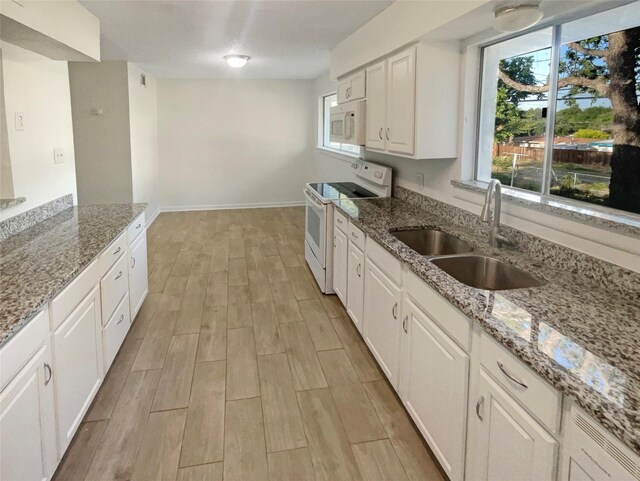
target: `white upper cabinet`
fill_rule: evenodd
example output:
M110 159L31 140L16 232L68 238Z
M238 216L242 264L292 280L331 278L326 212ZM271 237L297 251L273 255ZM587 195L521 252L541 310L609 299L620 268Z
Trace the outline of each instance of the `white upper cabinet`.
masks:
M2 453L0 457L0 480L43 481L49 480L57 460L54 399L52 377L53 376L50 344L47 340L0 394L0 444Z
M420 43L397 53L367 68L367 103L366 148L398 156L419 159L438 159L455 158L457 154L458 107L460 62L461 54L455 47L431 46Z
M368 149L385 150L386 146L385 128L386 124L386 102L387 64L386 60L369 67L366 71L366 81L369 95L368 96L366 108L366 137L365 144Z
M393 56L388 59L387 112L387 122L385 135L387 142L386 148L389 152L409 155L413 155L415 151L415 130L416 72L415 68L416 62L416 47L411 48Z
M338 82L337 98L338 104L340 104L356 100L364 99L366 95L365 71L363 70Z
M442 467L451 481L462 481L464 477L464 460L466 433L466 416L469 356L408 297L404 301L403 333L402 342L403 364L401 372L401 397L416 424L440 462Z
M470 417L474 431L468 450L469 454L475 460L475 464L470 470L473 474L474 481L514 480L523 481L552 481L556 479L556 461L558 446L557 441L493 380L484 369L480 367L478 379L478 397L475 403L475 413Z

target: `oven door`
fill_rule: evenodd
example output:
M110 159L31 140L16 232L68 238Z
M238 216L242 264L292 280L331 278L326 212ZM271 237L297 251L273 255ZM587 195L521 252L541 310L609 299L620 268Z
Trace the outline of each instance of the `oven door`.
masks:
M305 229L305 239L315 257L318 261L322 268L325 268L326 234L326 220L327 206L321 202L306 188L304 192L306 198Z

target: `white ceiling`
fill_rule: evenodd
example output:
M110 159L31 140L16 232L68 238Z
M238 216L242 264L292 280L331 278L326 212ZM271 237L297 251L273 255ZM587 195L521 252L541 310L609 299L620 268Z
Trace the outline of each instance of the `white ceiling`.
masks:
M244 1L213 0L209 1L109 0L80 0L101 21L102 60L129 60L158 77L171 78L232 78L309 79L318 77L328 70L330 49L391 4L393 0L377 0L355 1L350 0ZM251 60L243 69L230 69L221 57L232 53L252 56Z

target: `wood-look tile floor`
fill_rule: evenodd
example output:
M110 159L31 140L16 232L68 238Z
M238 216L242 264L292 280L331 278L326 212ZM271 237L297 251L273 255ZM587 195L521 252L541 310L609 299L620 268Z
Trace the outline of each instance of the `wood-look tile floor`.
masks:
M443 476L425 445L336 296L322 296L304 260L304 210L300 208L163 213L148 229L149 294L95 400L55 476L55 481L343 481L443 481Z

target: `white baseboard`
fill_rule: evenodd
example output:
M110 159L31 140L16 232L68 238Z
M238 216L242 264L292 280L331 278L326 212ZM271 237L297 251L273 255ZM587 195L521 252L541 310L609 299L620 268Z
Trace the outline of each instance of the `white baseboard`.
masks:
M154 213L150 216L146 222L146 227L148 227L156 220L158 216L161 212L161 208L157 208Z
M298 207L306 205L304 201L284 201L282 202L250 203L240 204L228 204L206 205L174 206L164 206L159 208L159 212L173 212L194 211L217 210L251 209L258 208Z

